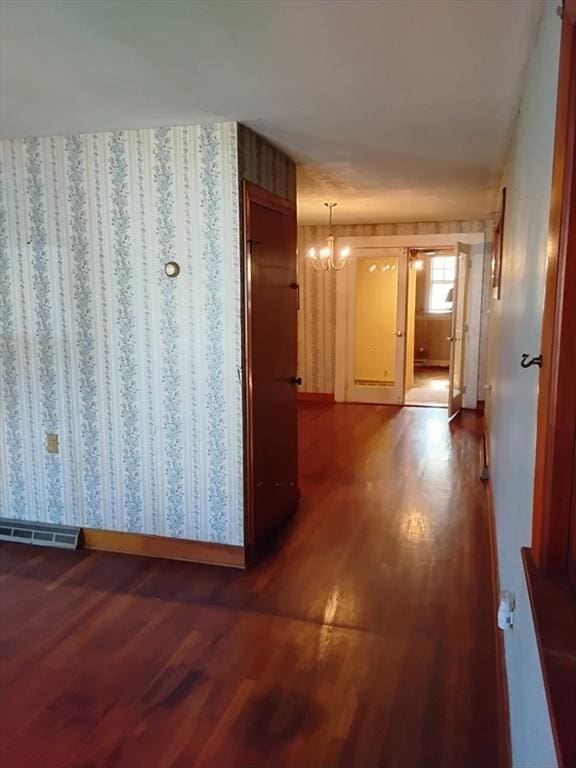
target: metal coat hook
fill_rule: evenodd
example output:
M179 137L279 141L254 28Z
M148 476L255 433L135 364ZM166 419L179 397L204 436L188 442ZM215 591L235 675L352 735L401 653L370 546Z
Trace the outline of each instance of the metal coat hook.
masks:
M540 369L542 366L542 356L541 354L535 357L532 357L528 354L523 354L521 361L521 368L528 368L536 364Z

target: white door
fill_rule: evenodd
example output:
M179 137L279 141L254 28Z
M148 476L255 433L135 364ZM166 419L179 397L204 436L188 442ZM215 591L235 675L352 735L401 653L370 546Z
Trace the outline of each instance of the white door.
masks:
M470 246L456 242L456 264L452 311L451 334L448 338L450 342L449 406L449 418L453 417L461 410L464 392L465 356L466 352L466 328L468 281L471 251Z
M347 296L345 401L352 402L387 404L399 404L403 403L406 313L407 248L383 248L355 248L346 271Z

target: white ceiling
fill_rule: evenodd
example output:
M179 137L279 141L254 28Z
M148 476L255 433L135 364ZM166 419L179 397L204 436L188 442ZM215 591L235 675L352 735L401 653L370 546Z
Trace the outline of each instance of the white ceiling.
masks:
M520 97L524 73L545 0L191 0L2 0L0 7L1 34L0 63L0 130L3 138L179 124L231 119L242 121L286 150L299 164L299 213L301 222L324 221L324 200L339 200L338 222L375 222L479 217L491 212Z

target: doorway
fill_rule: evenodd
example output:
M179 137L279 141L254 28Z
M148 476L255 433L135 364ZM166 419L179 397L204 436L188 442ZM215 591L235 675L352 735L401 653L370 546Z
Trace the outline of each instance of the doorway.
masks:
M455 248L439 249L423 247L409 249L407 325L406 354L405 404L409 405L448 408L450 376L450 342L456 266Z
M348 268L337 275L336 296L336 363L335 398L337 402L356 402L443 407L451 418L463 407L476 408L479 360L481 295L484 258L484 235L467 235L468 243L460 242L456 236L432 236L429 244L425 239L404 248L388 243L400 237L343 238L338 244L352 247L352 255Z

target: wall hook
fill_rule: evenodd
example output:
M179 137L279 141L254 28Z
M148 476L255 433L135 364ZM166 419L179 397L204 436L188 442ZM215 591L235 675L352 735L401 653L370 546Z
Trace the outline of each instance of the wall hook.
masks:
M532 357L528 354L523 354L521 361L521 368L528 368L536 364L540 369L542 366L542 356L541 354L535 357Z

